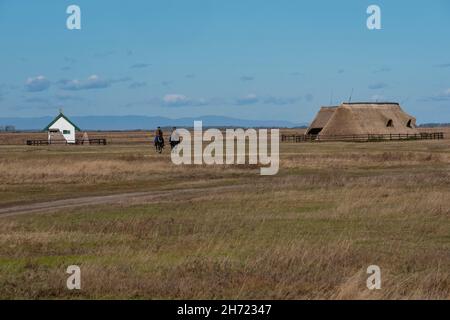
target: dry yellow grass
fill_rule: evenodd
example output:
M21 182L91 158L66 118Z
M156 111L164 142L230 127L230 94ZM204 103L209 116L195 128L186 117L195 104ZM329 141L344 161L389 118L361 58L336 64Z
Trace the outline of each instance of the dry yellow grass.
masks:
M92 194L106 194L145 190L176 190L170 197L139 204L127 203L60 210L52 213L0 218L0 298L159 298L326 299L450 299L450 141L444 140L361 144L355 143L282 144L280 173L273 177L261 177L255 166L219 166L178 167L171 164L168 154L157 155L147 146L70 147L43 148L0 147L1 206L5 207L17 203L40 201ZM71 264L80 265L82 272L82 291L67 291L65 268ZM366 268L372 264L380 265L382 272L382 290L370 291L366 288ZM197 192L175 193L191 187L198 188ZM218 185L230 185L225 189L208 189Z

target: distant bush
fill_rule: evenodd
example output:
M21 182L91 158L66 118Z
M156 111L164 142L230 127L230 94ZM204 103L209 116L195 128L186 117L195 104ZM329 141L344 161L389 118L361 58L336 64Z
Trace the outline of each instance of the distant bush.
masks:
M417 127L423 128L427 128L444 127L450 127L450 123L424 123L426 124L422 124Z

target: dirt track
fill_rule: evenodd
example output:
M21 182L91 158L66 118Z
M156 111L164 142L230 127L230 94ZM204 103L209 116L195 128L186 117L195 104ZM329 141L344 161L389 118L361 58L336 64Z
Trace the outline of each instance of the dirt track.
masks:
M202 188L193 188L177 190L160 191L140 192L116 194L103 196L94 196L57 200L31 204L13 206L0 209L0 218L15 216L33 213L45 213L54 212L61 209L108 204L141 204L150 203L162 199L167 199L176 196L193 194L191 195L196 195L207 192L213 192L233 190L249 186L247 185L234 185L232 186L226 186Z

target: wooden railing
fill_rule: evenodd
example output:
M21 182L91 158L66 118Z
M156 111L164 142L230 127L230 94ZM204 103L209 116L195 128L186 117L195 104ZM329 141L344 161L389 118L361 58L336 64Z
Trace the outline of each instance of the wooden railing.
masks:
M93 145L91 144L98 145L105 145L107 144L107 140L103 138L100 138L96 139L86 139L88 140L82 139L78 139L73 143L69 143L66 141L58 141L38 140L26 140L26 144L31 146L50 145L68 145L72 144L79 145Z
M40 145L49 145L49 141L47 140L26 140L26 144L29 145L35 145L33 146ZM65 142L64 144L66 144Z
M92 139L82 140L78 140L77 139L76 144L80 144L82 145L87 144L91 144L106 145L107 144L107 140L103 138L100 138L96 139Z
M433 133L403 134L367 134L345 135L281 135L281 142L287 142L298 143L302 142L325 141L342 141L365 142L390 141L413 140L435 140L444 139L444 132L435 132Z

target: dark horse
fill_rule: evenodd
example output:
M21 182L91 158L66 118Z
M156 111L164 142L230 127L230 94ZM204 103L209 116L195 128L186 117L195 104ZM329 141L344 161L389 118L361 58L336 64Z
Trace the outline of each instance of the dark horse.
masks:
M155 143L155 148L158 153L162 153L164 146L164 139L162 137L158 136L155 138L154 145Z
M173 150L180 142L181 141L170 141L171 150Z

